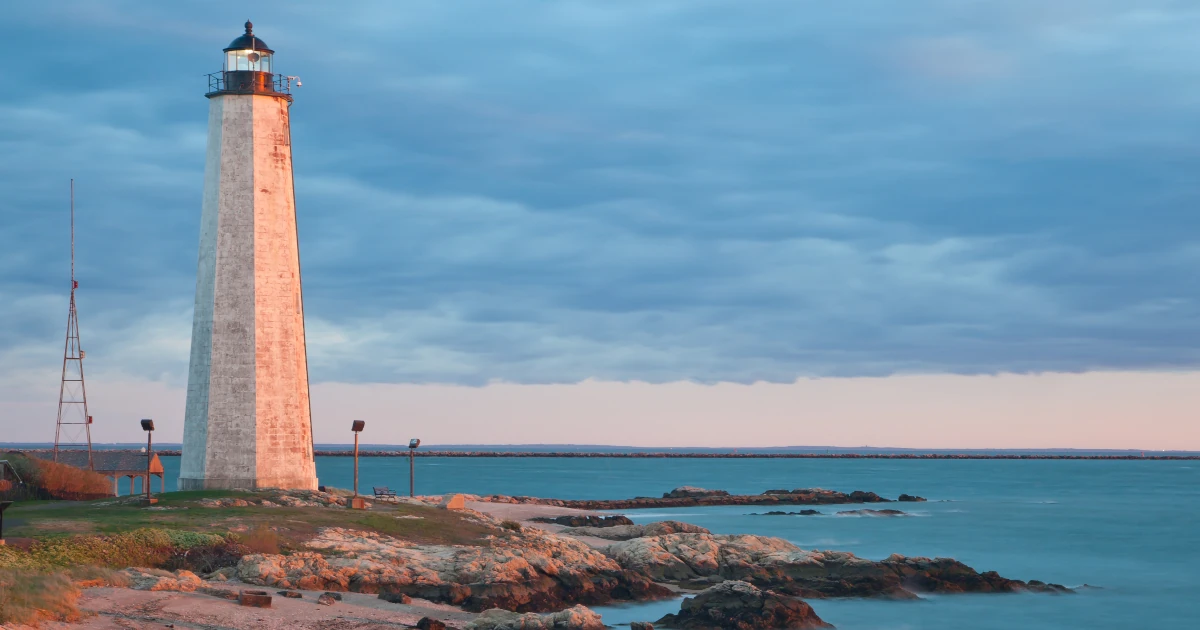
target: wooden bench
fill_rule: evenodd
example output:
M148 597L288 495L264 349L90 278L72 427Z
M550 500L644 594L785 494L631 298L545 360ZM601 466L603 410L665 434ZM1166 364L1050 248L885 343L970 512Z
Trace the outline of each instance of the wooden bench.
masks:
M391 490L386 486L384 487L373 487L374 496L376 501L388 501L398 503L398 500L396 492Z

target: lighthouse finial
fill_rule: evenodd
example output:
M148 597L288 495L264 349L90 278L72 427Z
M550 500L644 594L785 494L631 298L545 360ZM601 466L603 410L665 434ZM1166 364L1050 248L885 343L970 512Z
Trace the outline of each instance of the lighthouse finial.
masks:
M252 30L253 26L252 22L248 19L245 23L246 35L252 35Z

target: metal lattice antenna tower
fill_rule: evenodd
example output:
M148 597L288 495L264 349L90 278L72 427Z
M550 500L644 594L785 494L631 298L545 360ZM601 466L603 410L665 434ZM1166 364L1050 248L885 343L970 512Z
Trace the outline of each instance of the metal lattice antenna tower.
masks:
M78 283L75 279L74 198L73 178L70 185L71 280L70 302L65 344L54 452L54 460L58 461L59 450L74 450L86 447L88 455L88 468L92 468L92 447L90 435L91 416L88 414L84 379L83 362L85 354L80 348L80 341L75 296Z

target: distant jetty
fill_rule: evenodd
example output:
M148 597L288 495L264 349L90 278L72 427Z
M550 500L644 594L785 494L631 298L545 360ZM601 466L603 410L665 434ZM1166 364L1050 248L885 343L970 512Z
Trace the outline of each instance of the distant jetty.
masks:
M1130 460L1179 461L1200 460L1200 455L1126 455L1009 454L945 453L723 453L701 452L564 452L468 451L423 451L417 450L415 457L472 458L582 458L673 459L871 459L894 460ZM359 457L408 457L407 450L376 450L359 452ZM317 450L314 455L325 457L349 457L354 455L353 450ZM181 452L177 450L157 450L159 456L178 456Z

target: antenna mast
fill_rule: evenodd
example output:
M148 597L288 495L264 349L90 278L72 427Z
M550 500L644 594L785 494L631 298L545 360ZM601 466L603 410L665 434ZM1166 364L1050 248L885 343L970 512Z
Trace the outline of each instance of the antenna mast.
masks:
M88 414L83 367L84 352L80 348L80 343L75 295L78 284L75 278L74 197L73 178L70 184L71 282L69 312L66 335L54 451L54 461L59 461L60 451L86 448L88 469L93 468L90 428L92 417Z

